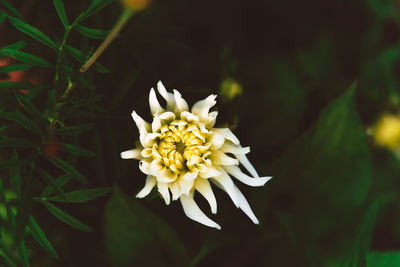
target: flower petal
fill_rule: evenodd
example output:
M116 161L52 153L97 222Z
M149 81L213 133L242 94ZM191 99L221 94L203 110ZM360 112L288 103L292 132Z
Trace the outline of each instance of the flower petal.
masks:
M211 181L216 185L222 189L227 192L236 207L239 207L239 199L237 195L236 191L234 187L235 186L232 180L228 174L221 168L217 170L222 174L218 176L211 178Z
M216 151L212 151L211 158L213 164L220 165L238 165L239 163L240 162L236 159L230 157L223 153L218 150L214 150Z
M159 103L155 92L154 88L151 88L149 96L149 102L150 110L153 116L155 116L164 112L164 110Z
M193 105L192 109L192 113L198 116L202 121L207 122L208 117L210 108L214 106L216 103L215 98L216 100L217 95L211 95L206 98L206 99L199 101Z
M252 220L254 224L259 224L259 222L252 210L249 204L244 196L238 188L234 184L234 188L239 199L239 208Z
M151 192L153 188L156 184L156 180L154 176L148 175L146 181L144 188L136 195L136 198L142 198L146 196Z
M159 194L160 193L164 200L167 206L168 205L170 204L170 196L169 192L168 185L167 183L159 182L157 184Z
M214 128L213 131L220 134L224 136L225 139L229 140L235 144L238 145L240 144L240 141L238 139L232 132L229 128Z
M139 169L145 174L151 174L150 171L150 162L149 162L146 160L141 160L139 163Z
M180 186L178 182L173 182L175 183L170 183L169 186L170 190L172 194L172 198L173 200L177 200L182 194L182 189L181 191Z
M238 145L236 145L229 143L225 142L221 148L219 149L220 151L225 153L240 154L246 154L250 152L250 147L242 147Z
M199 172L199 176L203 178L208 178L215 177L221 174L220 173L220 172L214 168L212 167L207 167L205 171L203 172Z
M212 111L214 112L210 112L208 116L207 120L205 124L206 124L206 127L211 128L215 125L216 120L218 113L217 111Z
M176 104L175 109L175 113L180 113L184 111L188 111L189 108L187 102L183 99L181 94L175 89L173 90L174 94L175 104Z
M213 192L210 183L207 181L209 180L198 178L200 179L196 179L196 189L199 193L203 195L203 196L208 202L210 206L211 210L212 213L215 214L217 213L217 203Z
M141 152L143 150L139 149L130 149L132 150L125 151L120 154L122 159L138 159L138 160L142 159Z
M134 111L131 114L131 115L137 126L140 132L143 131L149 132L150 130L150 124L145 121Z
M256 170L252 164L250 162L246 156L247 155L239 154L235 154L235 156L239 161L253 177L258 178L259 176Z
M241 171L239 167L235 166L223 166L223 167L227 172L229 174L233 176L243 183L248 185L256 187L257 186L262 186L273 177L261 177L253 178L245 174Z
M166 88L165 87L160 80L157 84L157 89L161 96L166 100L167 104L167 110L172 111L176 110L175 109L176 104L175 101L174 94L167 92Z
M221 229L221 227L213 221L206 216L200 209L196 203L193 198L193 193L187 196L183 194L180 198L180 199L185 215L191 219L207 226L216 228L217 229Z

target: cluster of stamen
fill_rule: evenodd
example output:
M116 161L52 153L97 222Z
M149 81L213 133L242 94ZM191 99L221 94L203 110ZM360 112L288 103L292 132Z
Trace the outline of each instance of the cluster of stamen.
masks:
M206 140L205 134L201 132L195 124L180 120L175 120L167 125L162 126L160 130L160 135L158 139L159 141L157 145L157 151L162 158L164 166L168 168L175 173L178 174L186 170L203 165L202 163L211 152L207 152L210 145Z

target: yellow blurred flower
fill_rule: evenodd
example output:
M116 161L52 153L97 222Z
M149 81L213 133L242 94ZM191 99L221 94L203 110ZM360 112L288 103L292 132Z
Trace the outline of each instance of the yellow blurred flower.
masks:
M242 87L237 81L231 78L226 78L228 79L224 79L221 84L220 93L224 100L230 101L234 99L235 97L243 93Z
M159 103L154 89L150 89L149 102L153 119L152 123L147 123L133 110L132 116L139 130L140 140L136 149L129 150L121 153L122 159L140 159L139 167L142 172L147 175L146 185L135 197L142 198L148 195L155 186L168 206L171 200L170 191L172 195L172 200L179 199L186 215L191 219L208 226L220 229L219 225L207 217L199 208L193 198L196 191L203 195L208 202L212 213L217 213L217 203L210 182L226 191L236 206L244 211L254 223L259 224L257 219L244 196L232 181L231 176L250 186L262 186L272 177L259 177L255 169L245 155L250 152L250 148L241 146L238 139L229 128L214 128L218 112L209 110L216 104L216 95L211 95L205 99L195 103L190 111L187 103L178 91L168 92L160 81L157 87L158 91L168 104L165 110ZM251 176L242 172L239 166L240 162Z
M374 139L377 144L388 148L393 150L400 147L400 117L393 115L387 114L382 116L375 126L372 128L371 133Z

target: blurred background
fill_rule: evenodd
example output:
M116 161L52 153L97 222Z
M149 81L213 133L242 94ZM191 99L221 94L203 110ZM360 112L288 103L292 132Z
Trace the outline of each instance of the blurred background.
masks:
M30 266L332 266L400 266L400 90L400 0L319 1L315 0L293 1L230 0L210 1L154 0L148 8L134 15L98 61L110 71L105 73L92 70L84 74L78 74L81 63L66 59L72 77L80 81L57 116L66 125L91 125L82 134L46 136L40 141L4 120L11 127L5 134L12 134L41 143L43 154L59 157L70 163L86 177L89 185L67 184L64 189L110 187L113 191L99 199L82 203L54 203L58 207L92 228L95 232L82 232L63 223L39 203L32 203L31 212L56 251L59 259L52 257L28 234L25 239ZM238 184L260 221L260 225L254 225L241 211L236 209L226 193L215 188L219 214L210 217L223 227L219 232L189 220L184 214L179 202L173 202L168 208L155 191L146 199L140 200L133 198L145 183L145 176L138 168L138 161L121 160L119 154L133 147L138 138L138 131L130 116L133 109L149 122L148 92L161 79L168 90L178 89L190 105L212 94L217 94L218 126L229 126L245 146L252 147L248 156L260 175L275 177L262 188L249 188ZM9 2L22 14L25 22L39 29L59 46L64 30L52 1L14 0ZM28 96L41 113L46 114L48 97L54 78L54 68L34 68L1 76L2 81L28 82L40 89L16 92ZM57 60L57 53L14 28L7 19L0 25L0 47L19 41L27 42L24 50L54 64ZM121 3L115 0L82 22L82 26L105 30L112 29L123 9ZM88 55L100 45L101 38L93 39L72 31L67 43ZM66 14L70 22L91 4L90 0L80 1L64 1ZM60 147L59 142L70 143L96 153L94 157L80 157L66 153ZM55 176L62 175L61 171L42 159L34 163ZM14 105L15 99L10 92L1 96L2 105ZM9 148L0 150L0 160L7 160L13 151ZM33 187L32 197L39 195L45 184L39 183ZM16 60L9 57L1 57L0 65L9 65ZM204 211L208 210L207 203L197 195L196 200ZM20 158L30 154L18 148ZM5 188L11 187L8 180L4 179ZM22 188L26 184L22 170Z

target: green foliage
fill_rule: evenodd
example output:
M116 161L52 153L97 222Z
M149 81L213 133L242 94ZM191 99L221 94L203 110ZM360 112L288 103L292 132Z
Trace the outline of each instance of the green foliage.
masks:
M31 120L20 112L18 111L12 111L8 112L2 112L0 115L2 117L5 119L13 121L17 123L24 128L40 136L42 136L42 131L39 127L35 122Z
M108 35L110 31L95 29L87 27L80 25L76 25L75 29L81 34L89 38L98 39L103 39Z
M64 3L63 5L63 0L53 0L53 2L60 20L65 28L67 29L69 26L69 24L66 13L65 12Z
M48 161L52 163L55 166L59 168L74 179L76 179L78 182L86 184L88 183L86 178L77 170L71 165L65 161L60 158L55 158L47 157Z
M88 157L96 156L96 154L95 153L80 147L70 144L63 143L62 146L64 150L65 151L73 155L78 155Z
M29 231L38 243L48 254L57 259L58 259L58 256L56 251L44 232L40 227L32 215L31 217L30 215L28 227Z
M97 199L98 198L106 195L110 192L110 188L109 187L105 187L103 188L81 189L75 191L69 192L64 194L64 197L57 196L47 197L46 199L50 201L67 202L69 202L84 203L88 201Z

